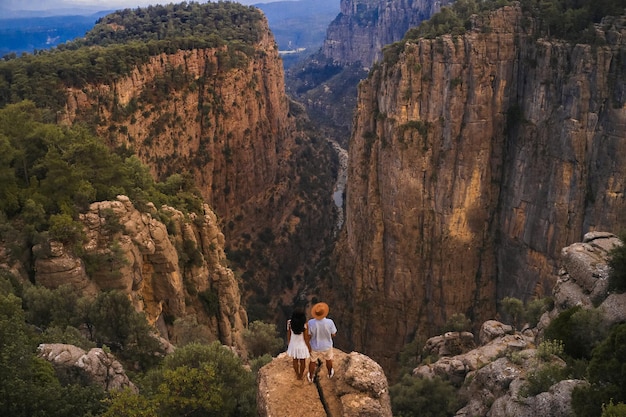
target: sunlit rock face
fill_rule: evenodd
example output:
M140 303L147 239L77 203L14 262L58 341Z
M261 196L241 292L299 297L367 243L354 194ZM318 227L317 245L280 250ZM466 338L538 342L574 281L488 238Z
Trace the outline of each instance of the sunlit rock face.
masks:
M617 57L624 53L623 28L617 19L597 27L608 43L599 47L534 38L532 21L523 20L520 8L512 6L496 10L487 17L474 19L472 29L462 36L445 36L408 42L403 52L374 69L360 87L354 130L350 143L345 226L335 253L339 278L328 282L328 299L343 306L333 312L342 330L337 340L374 358L387 369L393 367L398 350L417 334L433 335L451 315L461 312L478 324L495 316L497 300L509 295L522 299L550 293L556 279L561 248L580 240L585 233L596 230L621 230L625 226L623 193L626 176L626 141L625 79Z
M335 224L335 209L331 198L333 182L333 151L324 139L310 136L297 126L299 118L285 93L282 61L266 21L262 18L257 41L249 46L246 53L225 47L174 51L154 56L107 84L87 85L81 88L69 88L66 108L58 116L62 124L90 123L105 140L115 147L126 146L148 165L154 177L163 180L174 173L188 175L219 219L233 268L244 277L245 296L254 297L248 304L257 305L265 311L280 311L279 305L285 301L290 305L292 294L304 285L304 275L317 263Z
M175 342L182 342L184 327L171 324L176 319L181 319L194 328L193 332L204 341L220 340L224 344L244 351L242 333L247 324L247 316L242 304L239 286L233 271L225 266L224 236L220 231L216 215L205 205L203 215L193 214L186 215L170 206L161 209L169 216L171 234L158 217L155 207L151 212L140 212L126 196L118 196L117 200L93 203L87 212L80 215L86 237L82 257L76 257L71 249L58 242L50 242L50 250L39 250L35 265L35 282L49 288L57 288L62 285L70 285L82 295L94 297L101 291L116 290L126 293L137 311L144 312L148 321L160 330L162 336ZM182 261L180 257L195 257L195 262ZM207 300L213 301L214 305L207 305Z

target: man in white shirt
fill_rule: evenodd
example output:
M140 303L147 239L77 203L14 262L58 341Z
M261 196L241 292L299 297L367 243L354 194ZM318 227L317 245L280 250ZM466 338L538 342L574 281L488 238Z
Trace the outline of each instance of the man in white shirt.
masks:
M325 361L329 379L334 376L333 361L333 337L336 335L337 329L332 319L327 318L329 307L326 303L321 302L314 305L311 310L311 314L313 318L309 320L308 325L311 349L311 359L309 365L309 372L307 378L311 383L316 370L317 362L323 360Z

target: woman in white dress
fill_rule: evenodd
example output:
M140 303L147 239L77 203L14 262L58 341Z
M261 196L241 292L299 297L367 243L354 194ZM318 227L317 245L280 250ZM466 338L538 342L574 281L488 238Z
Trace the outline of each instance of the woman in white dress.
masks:
M310 356L310 349L307 319L303 309L295 309L287 323L287 338L288 342L287 353L293 360L293 366L297 379L302 381L306 366L306 361Z

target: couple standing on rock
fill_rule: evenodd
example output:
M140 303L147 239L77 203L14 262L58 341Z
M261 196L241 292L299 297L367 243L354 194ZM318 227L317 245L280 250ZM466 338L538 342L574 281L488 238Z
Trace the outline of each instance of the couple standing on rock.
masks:
M310 357L309 368L307 375L308 382L312 382L315 374L317 363L321 364L321 360L325 361L329 379L334 376L333 361L333 338L337 331L335 324L332 319L327 318L329 307L326 303L321 302L314 305L311 310L312 319L307 322L306 315L303 309L296 308L287 324L287 332L288 344L287 353L293 360L293 367L299 380L303 379L306 366L306 359Z

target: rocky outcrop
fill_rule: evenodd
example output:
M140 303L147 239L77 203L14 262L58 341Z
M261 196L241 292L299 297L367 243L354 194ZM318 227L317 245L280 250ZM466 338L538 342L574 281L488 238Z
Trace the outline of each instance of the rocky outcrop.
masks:
M381 60L383 47L401 39L409 28L418 26L420 22L427 20L443 6L451 3L450 1L416 0L341 0L340 7L340 13L329 26L322 50L323 55L342 65L360 63L367 68L375 62Z
M189 175L220 221L231 263L243 275L249 304L263 307L263 311L281 311L277 306L285 302L290 305L294 294L304 283L304 276L317 261L333 231L334 211L331 195L333 176L332 150L326 142L303 133L296 125L284 87L283 69L276 45L265 20L261 19L257 42L241 47L230 45L215 48L180 50L154 56L108 84L86 85L81 88L69 88L66 108L59 115L60 122L68 124L89 123L114 147L123 146L133 150L140 159L149 166L155 178L162 179L174 173ZM179 301L171 300L175 310ZM273 308L266 309L268 301Z
M257 405L258 415L263 417L301 415L309 417L391 417L391 411L387 380L381 366L364 355L354 352L347 354L335 348L335 357L333 361L335 374L332 380L327 377L325 369L316 376L314 383L310 383L305 380L297 380L292 365L292 359L283 353L259 370L258 377Z
M495 316L497 300L510 296L525 300L550 293L556 281L560 249L581 239L586 232L605 229L620 230L626 225L623 191L626 174L626 156L621 150L626 139L625 74L618 58L625 52L625 31L619 20L607 21L597 29L607 42L601 47L535 38L532 22L523 19L520 7L513 5L473 19L473 28L463 35L410 40L399 55L376 68L360 86L357 115L350 145L345 227L335 252L339 279L330 282L326 299L348 304L336 313L338 326L346 330L345 344L372 357L388 369L393 366L396 352L418 332L433 335L450 316L461 312L477 324Z
M470 339L470 335L457 332L453 332L431 338L427 341L421 355L423 363L412 371L415 378L443 378L459 388L459 397L464 399L464 406L454 414L458 417L498 416L537 416L566 417L572 415L571 394L575 387L587 385L586 381L569 379L558 381L542 392L536 392L530 387L542 379L540 373L566 366L565 362L550 353L550 347L542 348L543 330L560 313L572 307L593 308L592 298L599 303L597 310L603 313L602 322L608 325L625 320L626 303L610 301L623 294L608 294L606 285L608 267L607 260L611 250L622 243L613 234L602 232L592 232L585 235L583 240L562 249L562 267L558 281L553 291L554 306L551 311L544 313L536 328L526 328L520 333L511 326L495 320L489 320L483 323L480 330L479 345L473 348L467 343L465 349L453 349L462 345L461 341ZM613 315L613 311L621 311L621 319L616 319ZM608 309L606 303L615 307Z
M50 242L50 250L37 249L35 282L51 289L68 283L84 295L94 296L100 291L119 290L128 294L136 309L145 313L149 322L159 328L164 337L178 343L183 329L173 325L165 326L165 317L171 323L175 318L191 320L197 325L195 331L199 336L205 328L207 341L218 340L227 345L243 350L242 332L247 325L247 315L241 303L241 296L238 283L232 270L225 266L224 237L219 228L216 215L205 204L204 215L185 214L171 207L163 207L159 212L152 206L151 212L139 212L126 196L118 196L117 200L93 203L80 219L84 226L86 242L83 246L84 255L79 258L58 242ZM171 235L165 224L157 218L167 216ZM206 305L212 301L216 305Z
M94 348L87 351L73 345L63 344L43 344L38 347L38 355L49 362L57 369L61 370L71 368L75 368L87 376L90 381L95 384L100 386L107 391L113 391L127 389L138 392L137 388L130 380L126 374L121 364L116 360L114 356L104 351L100 348Z
M607 264L607 260L612 249L623 244L619 238L611 233L601 232L591 232L584 235L582 242L578 242L562 249L562 268L553 290L554 308L542 316L538 326L540 332L548 326L550 322L562 312L573 307L581 307L585 309L591 309L596 308L602 314L602 320L607 326L626 321L626 294L611 293L607 292L610 268Z

